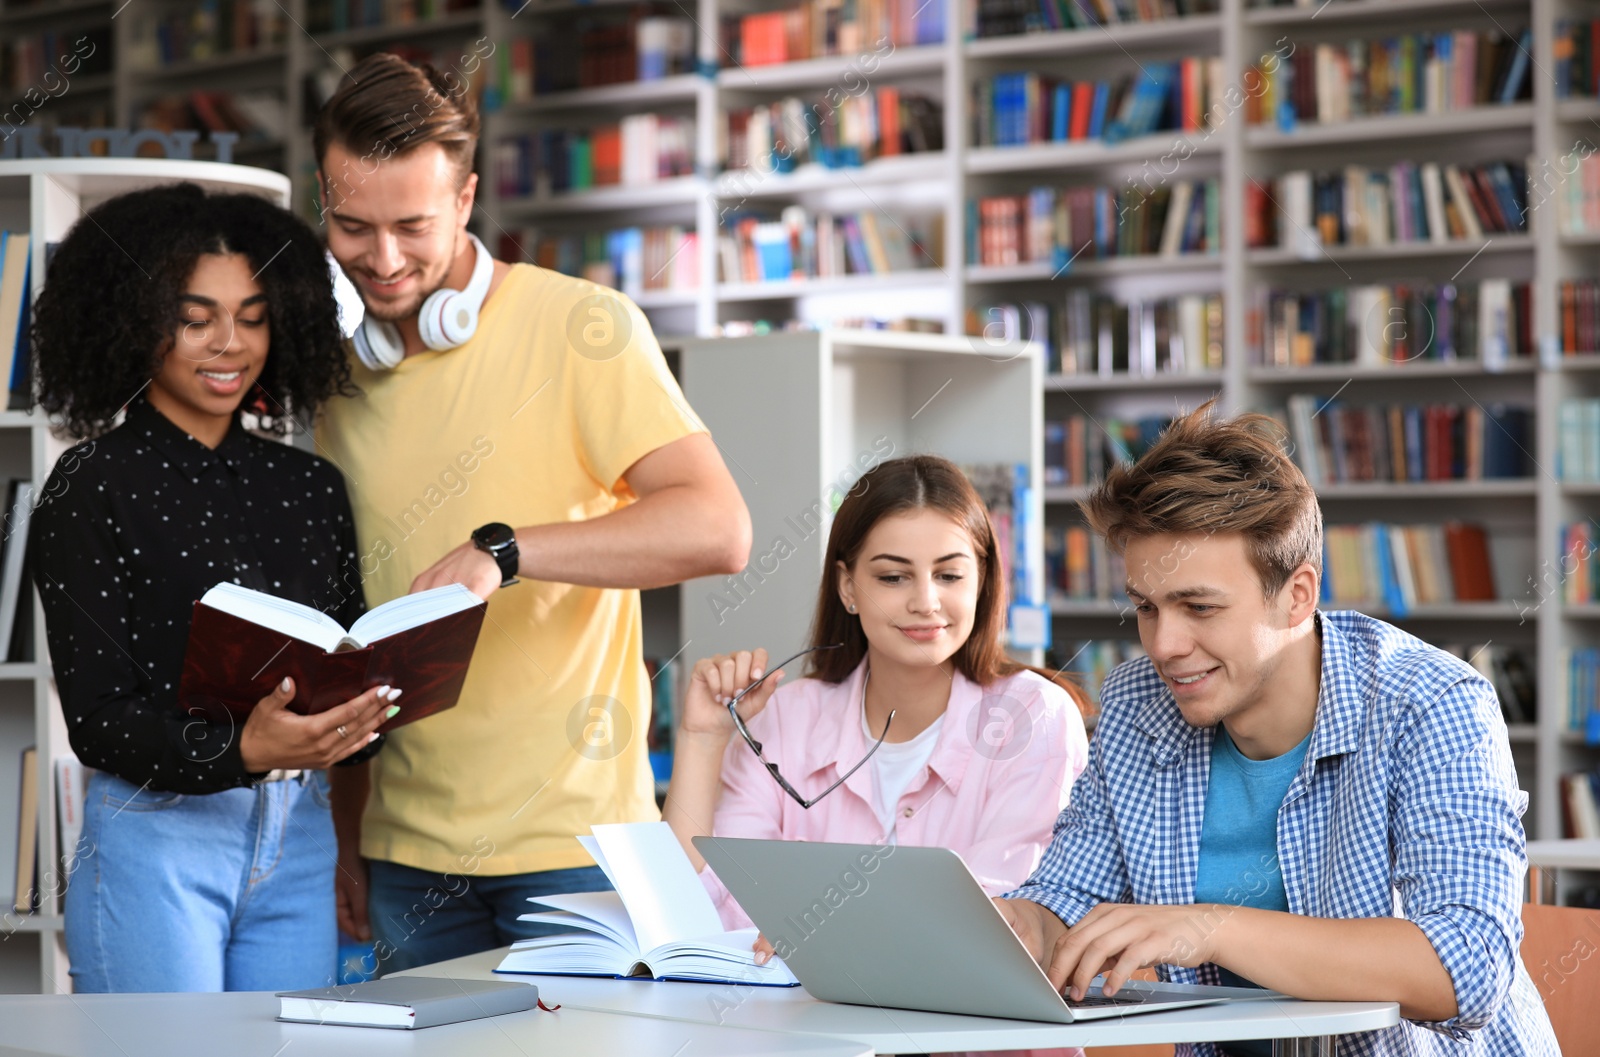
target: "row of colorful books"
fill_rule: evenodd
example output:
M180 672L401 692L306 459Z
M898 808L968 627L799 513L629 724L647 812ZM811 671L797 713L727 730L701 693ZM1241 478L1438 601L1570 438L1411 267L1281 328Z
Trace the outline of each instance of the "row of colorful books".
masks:
M501 140L494 149L496 183L502 197L538 196L610 185L641 185L694 173L694 128L692 119L645 113L624 117L620 124L578 130L548 129Z
M723 282L779 281L797 278L834 278L857 274L884 274L938 267L942 253L942 213L894 218L867 210L857 213L814 212L800 205L786 206L776 220L754 215L732 217L719 239L719 264Z
M854 167L879 157L943 150L943 105L929 97L889 85L882 85L834 100L824 95L809 99L789 97L758 106L727 111L725 118L726 167L731 170L749 169L763 175L772 172L785 173L811 161L829 168Z
M1222 294L1190 294L1155 299L1120 299L1082 287L1072 287L1058 300L982 302L970 306L965 315L965 332L997 347L1028 340L1043 345L1046 373L1059 376L1194 374L1221 369L1224 345Z
M969 200L967 210L968 263L974 265L1004 265L1049 261L1056 269L1067 269L1074 260L1147 255L1215 254L1221 251L1221 185L1217 178L1177 181L1151 189L1127 186L1121 188L1103 187L1036 188L1024 195L1001 195Z
M1052 669L1064 671L1073 676L1084 690L1095 710L1100 709L1102 688L1106 679L1119 665L1145 656L1139 641L1128 639L1102 639L1098 640L1073 640L1064 642L1047 656L1047 662Z
M113 68L114 39L109 27L81 27L70 32L50 31L29 35L17 34L0 41L0 92L20 94L30 88L36 89L56 99L69 92L72 79L106 73Z
M1570 153L1562 156L1555 166L1557 172L1551 175L1546 168L1540 177L1548 187L1551 182L1556 184L1554 199L1560 233L1568 235L1585 235L1600 234L1600 158L1596 158L1591 145L1586 153Z
M1077 80L1031 72L1005 72L975 81L971 88L975 146L1010 146L1103 139L1113 143L1167 129L1196 131L1206 127L1207 116L1229 88L1222 59L1190 57L1176 62L1142 64L1139 73L1114 80Z
M1589 97L1600 95L1600 17L1584 18L1563 18L1556 21L1552 47L1554 56L1553 73L1556 98Z
M581 233L555 233L526 229L503 230L499 243L499 259L530 262L545 268L586 279L632 296L655 291L693 291L699 288L698 236L694 230L676 224Z
M1044 431L1044 472L1046 485L1083 487L1097 482L1115 465L1133 462L1153 445L1170 421L1170 417L1148 416L1137 418L1101 417L1077 414L1064 419L1046 421ZM1073 597L1113 597L1091 593Z
M1586 647L1572 650L1569 657L1568 683L1569 695L1566 726L1568 730L1582 733L1590 744L1600 745L1600 648Z
M1486 643L1437 643L1439 648L1469 663L1494 686L1506 724L1525 725L1537 722L1538 711L1536 665L1530 658L1532 648L1490 641Z
M1495 366L1509 359L1527 359L1533 356L1531 283L1498 279L1472 283L1366 285L1318 291L1257 290L1247 314L1247 340L1253 362L1265 366L1290 367L1329 363L1400 367L1419 361L1478 361Z
M24 231L0 232L0 379L6 379L8 398L3 405L12 409L26 409L31 401L30 327L33 277L32 258L33 243L31 233ZM0 638L0 649L4 649L9 639ZM0 614L3 614L3 599L0 599Z
M281 46L286 40L288 17L284 9L276 4L263 4L250 0L200 0L182 10L138 9L128 12L132 19L128 35L127 64L132 69L155 69L177 63L243 53Z
M1065 526L1047 526L1045 534L1045 556L1048 592L1052 602L1082 603L1087 602L1127 602L1125 588L1127 581L1125 559L1110 549L1103 538L1082 524Z
M546 94L631 82L646 82L695 71L693 23L689 19L653 14L645 9L616 12L611 18L588 14L571 30L577 35L577 48L570 36L553 32L515 38L497 50L490 66L495 98L504 103L524 103Z
M739 337L777 333L793 333L814 331L829 327L911 333L940 334L944 332L943 320L913 316L840 316L824 321L789 318L780 319L746 318L725 320L717 324L715 332L716 336Z
M737 66L754 67L838 55L867 57L897 47L943 43L945 36L945 3L925 0L806 0L793 7L740 15L724 15L720 21L721 53ZM863 68L862 75L870 77L875 68Z
M1495 601L1497 594L1487 534L1482 526L1460 522L1437 524L1403 525L1374 522L1362 524L1327 525L1324 531L1324 566L1321 590L1322 603L1341 608L1360 608L1379 605L1395 616L1403 616L1418 606Z
M1277 247L1311 255L1318 246L1380 246L1389 244L1482 239L1486 233L1522 233L1528 229L1526 169L1515 162L1501 161L1479 165L1442 165L1430 161L1419 165L1399 161L1386 172L1356 165L1332 172L1290 171L1266 183L1245 181L1245 232L1249 248Z
M1011 605L1041 605L1045 599L1035 597L1033 569L1029 556L1029 544L1025 527L1039 520L1038 495L1029 475L1029 467L1024 463L995 462L990 463L963 464L961 468L984 503L994 530L996 550L1001 559L1002 573L1008 588L1008 599ZM1021 647L1034 644L1017 642L1013 637L1012 645ZM1037 644L1042 648L1048 646L1048 642Z
M967 22L978 39L1057 30L1087 28L1112 24L1159 21L1218 12L1218 0L968 0Z
M1600 482L1600 398L1573 398L1562 401L1559 412L1559 431L1557 476L1560 480L1578 483Z
M1559 567L1541 588L1553 580L1559 587L1562 602L1567 605L1588 605L1600 600L1600 559L1595 555L1600 548L1600 526L1589 520L1571 521L1562 526L1559 543L1561 557ZM1566 453L1565 439L1563 435L1563 458Z
M1563 280L1559 288L1559 301L1562 348L1567 355L1593 352L1600 348L1600 280Z
M1406 482L1524 478L1529 475L1533 417L1530 409L1502 403L1357 405L1334 402L1323 396L1296 393L1287 399L1287 423L1293 443L1295 460L1313 486L1352 482Z
M1560 781L1562 820L1562 835L1564 839L1600 840L1600 767L1586 772L1574 772L1562 775Z
M1486 31L1425 32L1299 47L1284 61L1263 62L1254 69L1246 120L1291 127L1300 122L1334 123L1361 116L1412 113L1433 113L1514 102L1532 96L1529 76L1532 41L1530 30L1511 35L1494 28Z

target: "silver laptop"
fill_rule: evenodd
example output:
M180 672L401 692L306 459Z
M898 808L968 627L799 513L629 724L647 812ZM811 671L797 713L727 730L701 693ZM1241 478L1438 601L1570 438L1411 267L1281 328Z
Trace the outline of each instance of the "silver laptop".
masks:
M1081 1002L1071 1002L1057 992L958 855L949 849L702 837L693 838L696 847L813 998L836 1002L1062 1023L1233 1001L1284 997L1276 992L1247 988L1130 981L1109 998L1093 988Z

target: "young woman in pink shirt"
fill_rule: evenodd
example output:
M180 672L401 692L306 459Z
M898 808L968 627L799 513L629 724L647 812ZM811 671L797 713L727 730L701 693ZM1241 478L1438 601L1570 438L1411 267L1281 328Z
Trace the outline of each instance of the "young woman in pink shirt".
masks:
M1018 887L1037 864L1074 781L1088 760L1078 689L1007 658L1003 646L1007 588L993 530L979 496L958 467L941 457L921 455L887 461L864 475L840 504L828 538L828 561L811 630L807 677L779 688L782 669L769 672L764 648L703 659L696 663L676 734L674 769L663 812L707 885L728 929L751 924L690 843L696 835L948 847L959 853L991 897ZM740 734L727 703L735 697L739 717L787 789Z

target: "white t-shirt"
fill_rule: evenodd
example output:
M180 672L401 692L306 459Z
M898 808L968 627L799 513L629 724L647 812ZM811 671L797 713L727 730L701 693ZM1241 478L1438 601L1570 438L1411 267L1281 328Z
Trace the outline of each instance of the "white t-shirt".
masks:
M898 743L885 742L872 756L871 767L873 774L876 813L884 828L886 842L895 843L898 802L916 776L927 764L936 745L944 718L943 714L910 741ZM860 719L868 745L876 741L878 732L868 730L864 708Z

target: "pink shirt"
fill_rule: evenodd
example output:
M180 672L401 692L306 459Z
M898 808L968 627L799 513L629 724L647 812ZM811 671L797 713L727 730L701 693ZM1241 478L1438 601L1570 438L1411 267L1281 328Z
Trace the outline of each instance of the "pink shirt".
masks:
M1064 689L1026 670L982 689L956 672L942 728L927 764L912 780L897 804L895 840L910 846L943 846L958 852L991 897L1013 889L1029 876L1049 841L1055 819L1067 802L1072 783L1087 765L1087 737L1078 707ZM876 844L888 837L874 807L872 763L865 765L836 790L807 811L782 791L741 738L735 736L727 749L713 831L716 836ZM860 720L864 663L839 685L808 678L780 687L748 726L767 758L808 799L827 787L869 751ZM729 930L752 925L709 867L700 874Z

